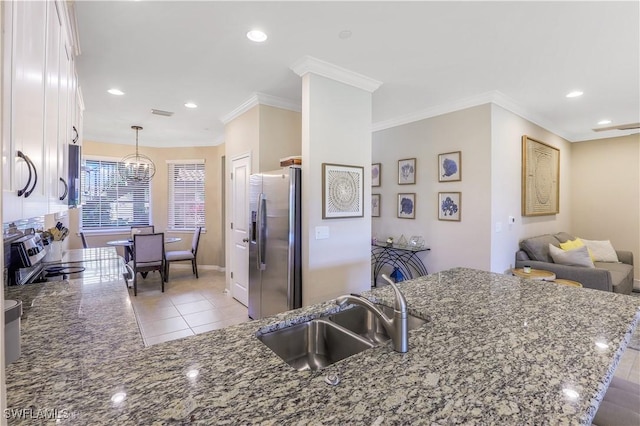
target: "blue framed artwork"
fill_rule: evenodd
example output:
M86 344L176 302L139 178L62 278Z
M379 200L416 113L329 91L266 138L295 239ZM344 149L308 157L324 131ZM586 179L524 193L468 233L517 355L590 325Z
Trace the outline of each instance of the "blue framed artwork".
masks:
M461 221L461 192L438 192L438 219L445 221Z
M461 151L439 154L438 158L439 166L438 168L439 172L439 182L461 181Z
M398 212L397 214L398 218L415 219L415 201L416 193L398 193Z

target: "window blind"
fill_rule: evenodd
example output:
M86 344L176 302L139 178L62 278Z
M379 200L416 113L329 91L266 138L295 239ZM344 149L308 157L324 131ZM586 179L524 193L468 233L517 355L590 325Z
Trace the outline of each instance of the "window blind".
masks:
M118 173L118 168L124 165L118 161L99 159L83 158L82 163L82 170L81 189L83 194L82 221L82 229L118 229L133 226L150 224L150 211L149 204L150 182L125 182Z
M193 161L177 162L170 162L168 165L169 192L168 221L168 228L174 230L190 230L200 226L205 227L205 165L203 160L195 160Z

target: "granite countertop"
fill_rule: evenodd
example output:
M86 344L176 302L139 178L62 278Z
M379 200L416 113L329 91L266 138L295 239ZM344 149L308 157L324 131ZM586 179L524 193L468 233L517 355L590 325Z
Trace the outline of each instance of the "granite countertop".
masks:
M400 283L412 314L431 318L430 325L409 332L409 352L396 354L388 344L370 349L343 360L319 372L298 372L281 360L256 338L256 334L338 310L334 303L326 302L264 319L144 348L123 280L107 280L90 283L80 280L40 285L22 329L22 357L7 367L7 404L10 424L31 424L35 415L56 410L61 423L76 424L353 424L590 424L640 316L638 299L624 295L564 286L464 268L458 268ZM373 300L392 306L392 292L388 286L363 293ZM342 382L330 387L324 380L327 373L339 373ZM8 290L5 298L18 298L20 292L36 292L26 287ZM115 403L111 398L119 392L127 393L123 401ZM19 409L27 409L32 418L19 417ZM577 391L577 398L566 395L562 389Z

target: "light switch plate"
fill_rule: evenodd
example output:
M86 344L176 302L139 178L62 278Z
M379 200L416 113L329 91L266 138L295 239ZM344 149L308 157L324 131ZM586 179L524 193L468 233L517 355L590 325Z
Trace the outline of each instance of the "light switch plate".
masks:
M315 228L315 232L316 240L324 239L328 239L329 237L329 227L327 226L316 226Z

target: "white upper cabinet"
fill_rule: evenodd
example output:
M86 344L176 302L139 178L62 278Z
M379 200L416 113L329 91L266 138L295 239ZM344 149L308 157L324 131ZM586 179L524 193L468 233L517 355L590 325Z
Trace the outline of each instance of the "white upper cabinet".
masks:
M2 140L3 160L3 223L61 211L67 208L68 144L79 143L79 133L81 114L76 118L78 90L66 3L62 1L2 2L4 23L3 46L3 126Z

